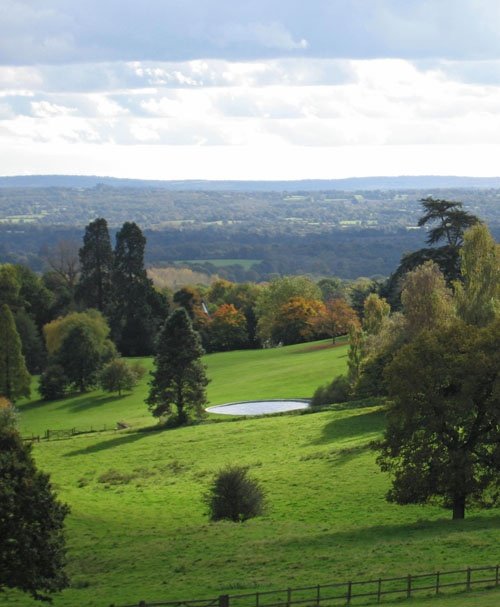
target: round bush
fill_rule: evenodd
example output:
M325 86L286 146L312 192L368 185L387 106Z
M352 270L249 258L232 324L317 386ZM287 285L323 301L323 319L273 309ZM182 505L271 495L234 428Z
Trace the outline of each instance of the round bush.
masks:
M208 507L211 520L215 521L224 519L239 522L264 514L265 506L265 494L258 481L248 476L248 469L244 467L230 466L217 473L211 487L205 498Z

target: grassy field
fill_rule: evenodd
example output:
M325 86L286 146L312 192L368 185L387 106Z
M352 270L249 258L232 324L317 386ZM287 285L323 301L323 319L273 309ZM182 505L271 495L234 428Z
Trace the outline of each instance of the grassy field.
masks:
M208 423L174 430L143 431L152 422L143 403L145 383L130 396L109 400L100 393L53 403L26 403L21 406L23 428L26 432L46 427L100 424L123 418L132 422L140 429L78 436L71 439L35 444L35 455L39 466L50 473L61 498L71 506L67 529L72 587L55 598L55 607L119 605L158 600L199 598L285 588L359 578L364 579L493 564L500 559L500 510L469 512L465 521L451 522L450 513L435 507L399 506L385 502L388 480L379 470L369 443L384 430L384 413L376 406L303 415L296 414L231 421L221 415L222 423ZM315 386L346 368L346 347L324 348L325 343L259 351L210 355L207 359L212 404L256 398L301 397L310 395ZM245 464L266 489L269 506L266 516L241 524L208 522L203 497L214 473L227 463ZM443 605L451 607L492 607L500 603L500 592L492 591L427 601L412 599L410 605ZM15 592L1 596L6 605L30 607L36 603Z

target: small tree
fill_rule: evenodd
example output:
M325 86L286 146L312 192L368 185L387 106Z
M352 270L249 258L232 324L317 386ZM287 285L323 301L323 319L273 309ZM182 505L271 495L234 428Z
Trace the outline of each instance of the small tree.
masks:
M191 409L197 414L201 413L201 408L206 402L206 386L208 382L201 359L203 352L199 336L193 329L191 322L184 308L179 308L172 313L166 321L159 337L155 362L155 370L152 374L152 378L149 395L146 401L154 417L162 417L170 413L173 405L177 410L177 422L181 424L187 421L187 409Z
M337 298L326 302L314 320L313 325L318 333L322 333L331 337L334 343L337 336L343 335L349 332L351 326L359 326L359 319L354 309L349 305L345 299Z
M118 392L120 397L123 391L132 389L144 375L145 371L143 367L137 364L132 366L120 358L116 358L103 367L99 374L98 379L99 384L102 389L108 392Z
M70 384L73 384L80 392L84 392L92 386L95 382L97 373L102 363L99 351L92 337L90 330L84 326L75 326L64 339L60 348L57 354L57 360L64 370Z
M208 507L211 520L216 521L226 519L236 522L240 522L263 514L265 509L265 494L260 484L249 476L247 467L229 466L217 473L211 486L205 497L205 501Z
M41 375L38 389L40 394L44 400L54 400L63 397L66 389L69 383L69 381L65 374L64 369L60 364L52 364L47 367Z
M64 571L65 561L65 542L63 532L64 520L69 511L68 507L58 501L52 489L48 475L42 473L37 470L31 454L31 446L24 444L19 435L11 423L0 423L0 591L5 588L14 588L31 594L35 599L50 600L48 595L61 590L68 585L68 579Z
M20 397L30 395L30 381L31 379L26 367L25 360L22 354L20 337L16 329L14 318L8 306L4 303L0 308L0 396L4 396L13 402Z

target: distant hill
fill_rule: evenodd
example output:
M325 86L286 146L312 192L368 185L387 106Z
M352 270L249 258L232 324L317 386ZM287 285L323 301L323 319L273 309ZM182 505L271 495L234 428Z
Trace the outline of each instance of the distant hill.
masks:
M148 189L155 188L176 191L289 191L293 191L358 190L388 190L458 188L500 188L500 177L419 176L373 177L365 177L324 180L320 179L284 181L188 180L147 180L92 176L64 175L26 175L18 176L0 177L0 188L44 188L55 187L78 188L113 187L128 187L138 189Z

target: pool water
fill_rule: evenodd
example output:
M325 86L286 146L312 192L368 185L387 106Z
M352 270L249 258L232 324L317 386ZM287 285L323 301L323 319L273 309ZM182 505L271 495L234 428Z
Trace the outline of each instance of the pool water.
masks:
M207 412L220 414L235 415L244 415L251 416L269 414L305 409L309 407L309 401L304 399L291 399L287 400L271 400L249 401L228 404L210 407L206 409Z

